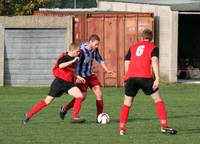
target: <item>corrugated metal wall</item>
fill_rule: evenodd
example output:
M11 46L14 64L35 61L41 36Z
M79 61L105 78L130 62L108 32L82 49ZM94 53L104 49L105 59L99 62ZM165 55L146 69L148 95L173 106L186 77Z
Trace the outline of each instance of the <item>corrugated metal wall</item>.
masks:
M5 47L4 80L5 84L10 85L49 85L53 77L51 69L57 57L62 50L66 49L66 29L5 29Z
M103 85L110 86L123 86L124 84L124 57L126 53L131 45L137 42L141 39L141 33L145 27L146 28L153 29L153 18L151 14L128 13L98 13L94 14L92 13L87 15L86 19L84 20L85 24L84 23L85 29L85 38L86 38L90 37L88 36L94 33L99 35L101 39L101 43L99 49L105 60L107 66L116 73L116 77L110 77L105 73L102 72L102 68L98 65L96 64L94 65L94 69L96 69L96 72ZM78 33L79 32L76 32L76 37ZM81 33L78 34L81 35Z
M36 12L35 15L42 16L63 16L70 15L74 16L74 40L80 42L80 43L88 39L89 35L94 33L99 35L101 39L101 43L99 48L102 55L103 56L108 67L116 73L116 77L110 77L104 73L102 68L98 64L94 63L94 69L98 76L102 84L106 86L124 86L124 57L129 47L133 44L139 41L141 37L141 33L145 27L146 28L153 29L154 25L154 17L152 13L142 13L120 12L82 12L84 13L76 12L48 12L42 11L40 12Z

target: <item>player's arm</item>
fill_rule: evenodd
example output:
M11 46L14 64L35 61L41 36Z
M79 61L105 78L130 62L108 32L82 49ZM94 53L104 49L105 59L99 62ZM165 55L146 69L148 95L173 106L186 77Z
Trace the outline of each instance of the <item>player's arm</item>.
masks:
M79 73L80 72L80 68L82 61L83 63L84 57L84 52L81 50L80 52L79 59L77 63L76 72L76 83L84 83L87 81L82 77L81 77Z
M159 85L159 78L160 80L159 75L159 49L158 48L154 48L154 50L153 50L151 55L152 67L155 78L154 84L153 85L153 89L156 89Z
M109 74L113 75L114 73L110 70L109 70L107 66L106 66L104 61L99 53L98 49L96 49L95 58L98 63L101 64L102 68Z
M129 49L125 57L125 74L128 70L128 69L130 62L131 56L130 49Z
M64 58L59 61L59 68L61 68L61 69L66 67L77 61L79 58L80 57L76 57L72 60L67 59L69 58Z
M76 71L76 75L80 75L81 64L83 63L84 57L84 53L82 49L80 50L79 59L77 63Z

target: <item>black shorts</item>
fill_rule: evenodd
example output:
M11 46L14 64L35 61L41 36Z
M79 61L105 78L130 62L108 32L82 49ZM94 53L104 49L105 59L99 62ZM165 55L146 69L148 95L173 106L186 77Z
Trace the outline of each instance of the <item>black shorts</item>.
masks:
M55 78L50 87L50 89L48 95L54 97L60 97L64 92L67 93L71 88L77 86L73 83L67 82L61 79L57 78Z
M125 86L125 95L135 97L139 89L141 88L146 95L150 95L157 91L158 89L158 88L154 90L153 91L152 85L153 87L154 79L152 78L130 78L126 81Z

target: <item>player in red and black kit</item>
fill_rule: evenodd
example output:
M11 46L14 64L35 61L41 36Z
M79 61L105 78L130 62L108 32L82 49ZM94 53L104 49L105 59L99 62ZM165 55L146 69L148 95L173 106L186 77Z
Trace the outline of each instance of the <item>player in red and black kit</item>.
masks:
M176 134L177 132L175 129L168 127L167 120L167 114L164 103L160 96L158 87L159 85L159 66L158 64L159 50L155 45L151 43L151 41L153 37L152 31L148 29L145 29L142 34L143 41L139 42L132 46L130 48L125 58L125 95L124 102L121 109L120 118L120 135L124 135L126 132L126 124L128 117L129 111L135 97L139 89L142 89L145 94L147 95L151 95L152 98L155 104L158 117L160 121L161 128L161 132L167 134ZM152 68L153 70L154 76L152 76L151 71Z
M74 77L76 65L76 63L79 58L78 56L80 51L80 46L74 43L73 43L69 46L69 50L62 53L59 57L53 69L53 73L55 77L55 78L51 85L48 96L46 98L35 105L30 112L28 112L24 115L23 124L27 124L32 117L34 115L37 113L52 102L56 97L59 97L65 92L74 97L75 99L74 105L73 108L74 108L72 113L71 116L72 123L81 123L85 121L85 119L78 116L79 112L81 108L81 104L83 99L83 96L81 92L78 87L74 84Z

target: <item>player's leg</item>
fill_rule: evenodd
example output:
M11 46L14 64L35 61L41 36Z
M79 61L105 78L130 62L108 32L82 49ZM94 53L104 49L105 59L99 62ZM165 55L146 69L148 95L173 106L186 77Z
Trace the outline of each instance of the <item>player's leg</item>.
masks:
M28 112L24 115L23 124L27 124L30 119L31 118L45 107L51 103L54 99L55 98L51 96L47 96L45 99L39 102L34 106L30 112Z
M96 107L97 111L96 114L96 118L97 118L99 114L103 112L103 106L104 108L103 99L103 94L101 88L101 84L96 75L93 74L93 76L92 74L88 83L89 87L91 88L94 93L96 97Z
M143 87L142 89L146 95L151 95L152 98L155 104L156 109L159 121L160 121L161 129L162 132L168 134L176 134L177 132L177 131L173 129L168 127L167 120L167 113L164 102L163 101L161 97L160 96L159 89L157 88L158 89L153 89L153 85L154 81L153 79L143 79Z
M120 135L124 135L126 131L126 125L130 109L132 105L133 101L134 98L131 96L126 96L125 94L124 101L124 102L121 108L120 119L120 127L119 132L120 130Z
M61 108L59 114L60 118L63 120L64 120L66 113L67 115L68 110L69 110L74 107L75 99L74 97L69 103L64 106L61 106ZM82 99L85 100L87 93L87 87L88 89L87 80L85 84L77 84L77 86L81 91L84 98Z
M157 113L160 123L161 126L164 127L168 127L167 122L167 113L164 102L163 101L160 96L159 91L157 91L152 94L151 95L152 98L155 104L156 109Z
M73 107L73 111L71 116L73 124L74 123L80 123L85 121L85 119L78 116L80 111L82 102L83 100L83 96L81 92L78 87L75 86L73 87L68 90L68 94L74 97L75 99L74 105Z
M130 78L126 81L125 86L125 94L124 101L121 108L120 119L120 130L119 128L120 135L124 135L126 132L126 125L128 118L129 112L132 105L133 103L134 97L134 95L135 97L139 89L137 82L135 78Z
M96 116L97 118L99 114L103 112L103 105L104 107L103 102L103 96L102 92L101 87L100 85L95 85L97 86L92 87L92 89L96 97L96 105L97 113L96 111Z
M159 91L158 89L157 91L152 94L151 95L152 98L155 104L156 109L158 117L160 122L161 128L161 132L167 134L175 134L178 132L174 129L169 127L167 123L167 113L164 102L163 101L160 96Z
M64 106L61 107L63 108L60 108L67 112L69 110L72 108L73 108L75 102L75 98L73 98L69 103ZM86 92L82 93L83 95L83 102L86 98L87 93Z
M26 113L24 119L23 118L23 123L25 124L29 121L31 117L37 113L42 109L52 102L56 96L57 97L58 97L62 95L63 93L64 88L65 90L65 84L64 86L65 82L63 80L59 79L56 78L56 80L55 78L50 87L50 89L48 95L46 98L35 105L30 112Z

